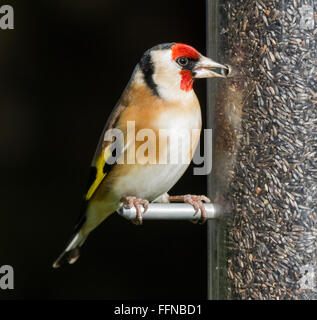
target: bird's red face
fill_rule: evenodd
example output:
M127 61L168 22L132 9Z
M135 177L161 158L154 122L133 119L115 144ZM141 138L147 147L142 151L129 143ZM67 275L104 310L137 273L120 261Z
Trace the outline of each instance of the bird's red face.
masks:
M181 93L188 93L192 91L194 79L199 78L224 77L223 75L214 71L216 69L227 69L227 67L216 62L202 55L194 48L188 45L180 43L169 43L159 45L147 51L142 58L139 64L143 73L145 80L154 93L159 96L168 98L173 96L185 96Z
M172 51L172 57L174 61L178 63L178 64L182 69L180 72L182 76L182 80L181 85L185 91L192 89L193 78L203 78L220 77L224 77L224 76L213 71L213 69L227 69L227 67L216 62L200 54L197 50L190 46L185 44L180 43L176 43L171 47Z
M192 64L195 64L199 59L199 52L191 46L185 44L177 43L171 47L172 59L183 69L180 71L181 79L180 88L184 91L188 91L192 90L193 86L193 81Z

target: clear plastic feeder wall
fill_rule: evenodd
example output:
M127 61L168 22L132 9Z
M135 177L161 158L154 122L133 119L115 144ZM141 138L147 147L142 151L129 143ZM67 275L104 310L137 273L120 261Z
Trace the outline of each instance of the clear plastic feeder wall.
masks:
M207 34L209 56L233 67L227 79L212 79L208 85L208 97L210 108L208 120L214 129L213 158L213 169L209 185L209 195L224 208L225 215L222 222L209 222L210 285L210 298L243 299L317 299L317 101L317 0L231 0L227 1L208 1L207 12L208 21Z

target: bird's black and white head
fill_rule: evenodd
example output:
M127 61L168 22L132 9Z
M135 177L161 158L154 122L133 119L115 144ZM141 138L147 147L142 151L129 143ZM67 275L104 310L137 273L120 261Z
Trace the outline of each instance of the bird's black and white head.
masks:
M217 73L215 69L227 69L227 67L216 62L204 56L191 46L179 43L168 43L158 45L146 51L140 61L139 64L143 79L154 94L166 100L173 100L182 99L194 94L193 91L193 85L194 79L199 78L224 77L221 73Z

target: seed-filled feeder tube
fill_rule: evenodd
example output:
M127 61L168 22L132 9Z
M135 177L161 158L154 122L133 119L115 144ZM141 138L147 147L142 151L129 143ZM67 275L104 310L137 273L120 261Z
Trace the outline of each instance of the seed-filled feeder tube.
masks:
M219 203L226 211L226 218L221 222L209 221L209 299L317 299L317 293L317 137L317 0L230 0L226 1L207 0L207 39L208 55L231 66L231 76L217 84L208 82L208 119L213 131L213 169L209 181L209 194L215 204Z

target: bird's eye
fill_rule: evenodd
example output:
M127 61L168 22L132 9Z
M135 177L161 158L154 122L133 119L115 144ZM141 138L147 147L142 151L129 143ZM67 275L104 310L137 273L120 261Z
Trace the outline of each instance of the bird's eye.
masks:
M183 67L187 65L189 62L188 58L186 57L181 57L177 59L177 63L181 66Z

